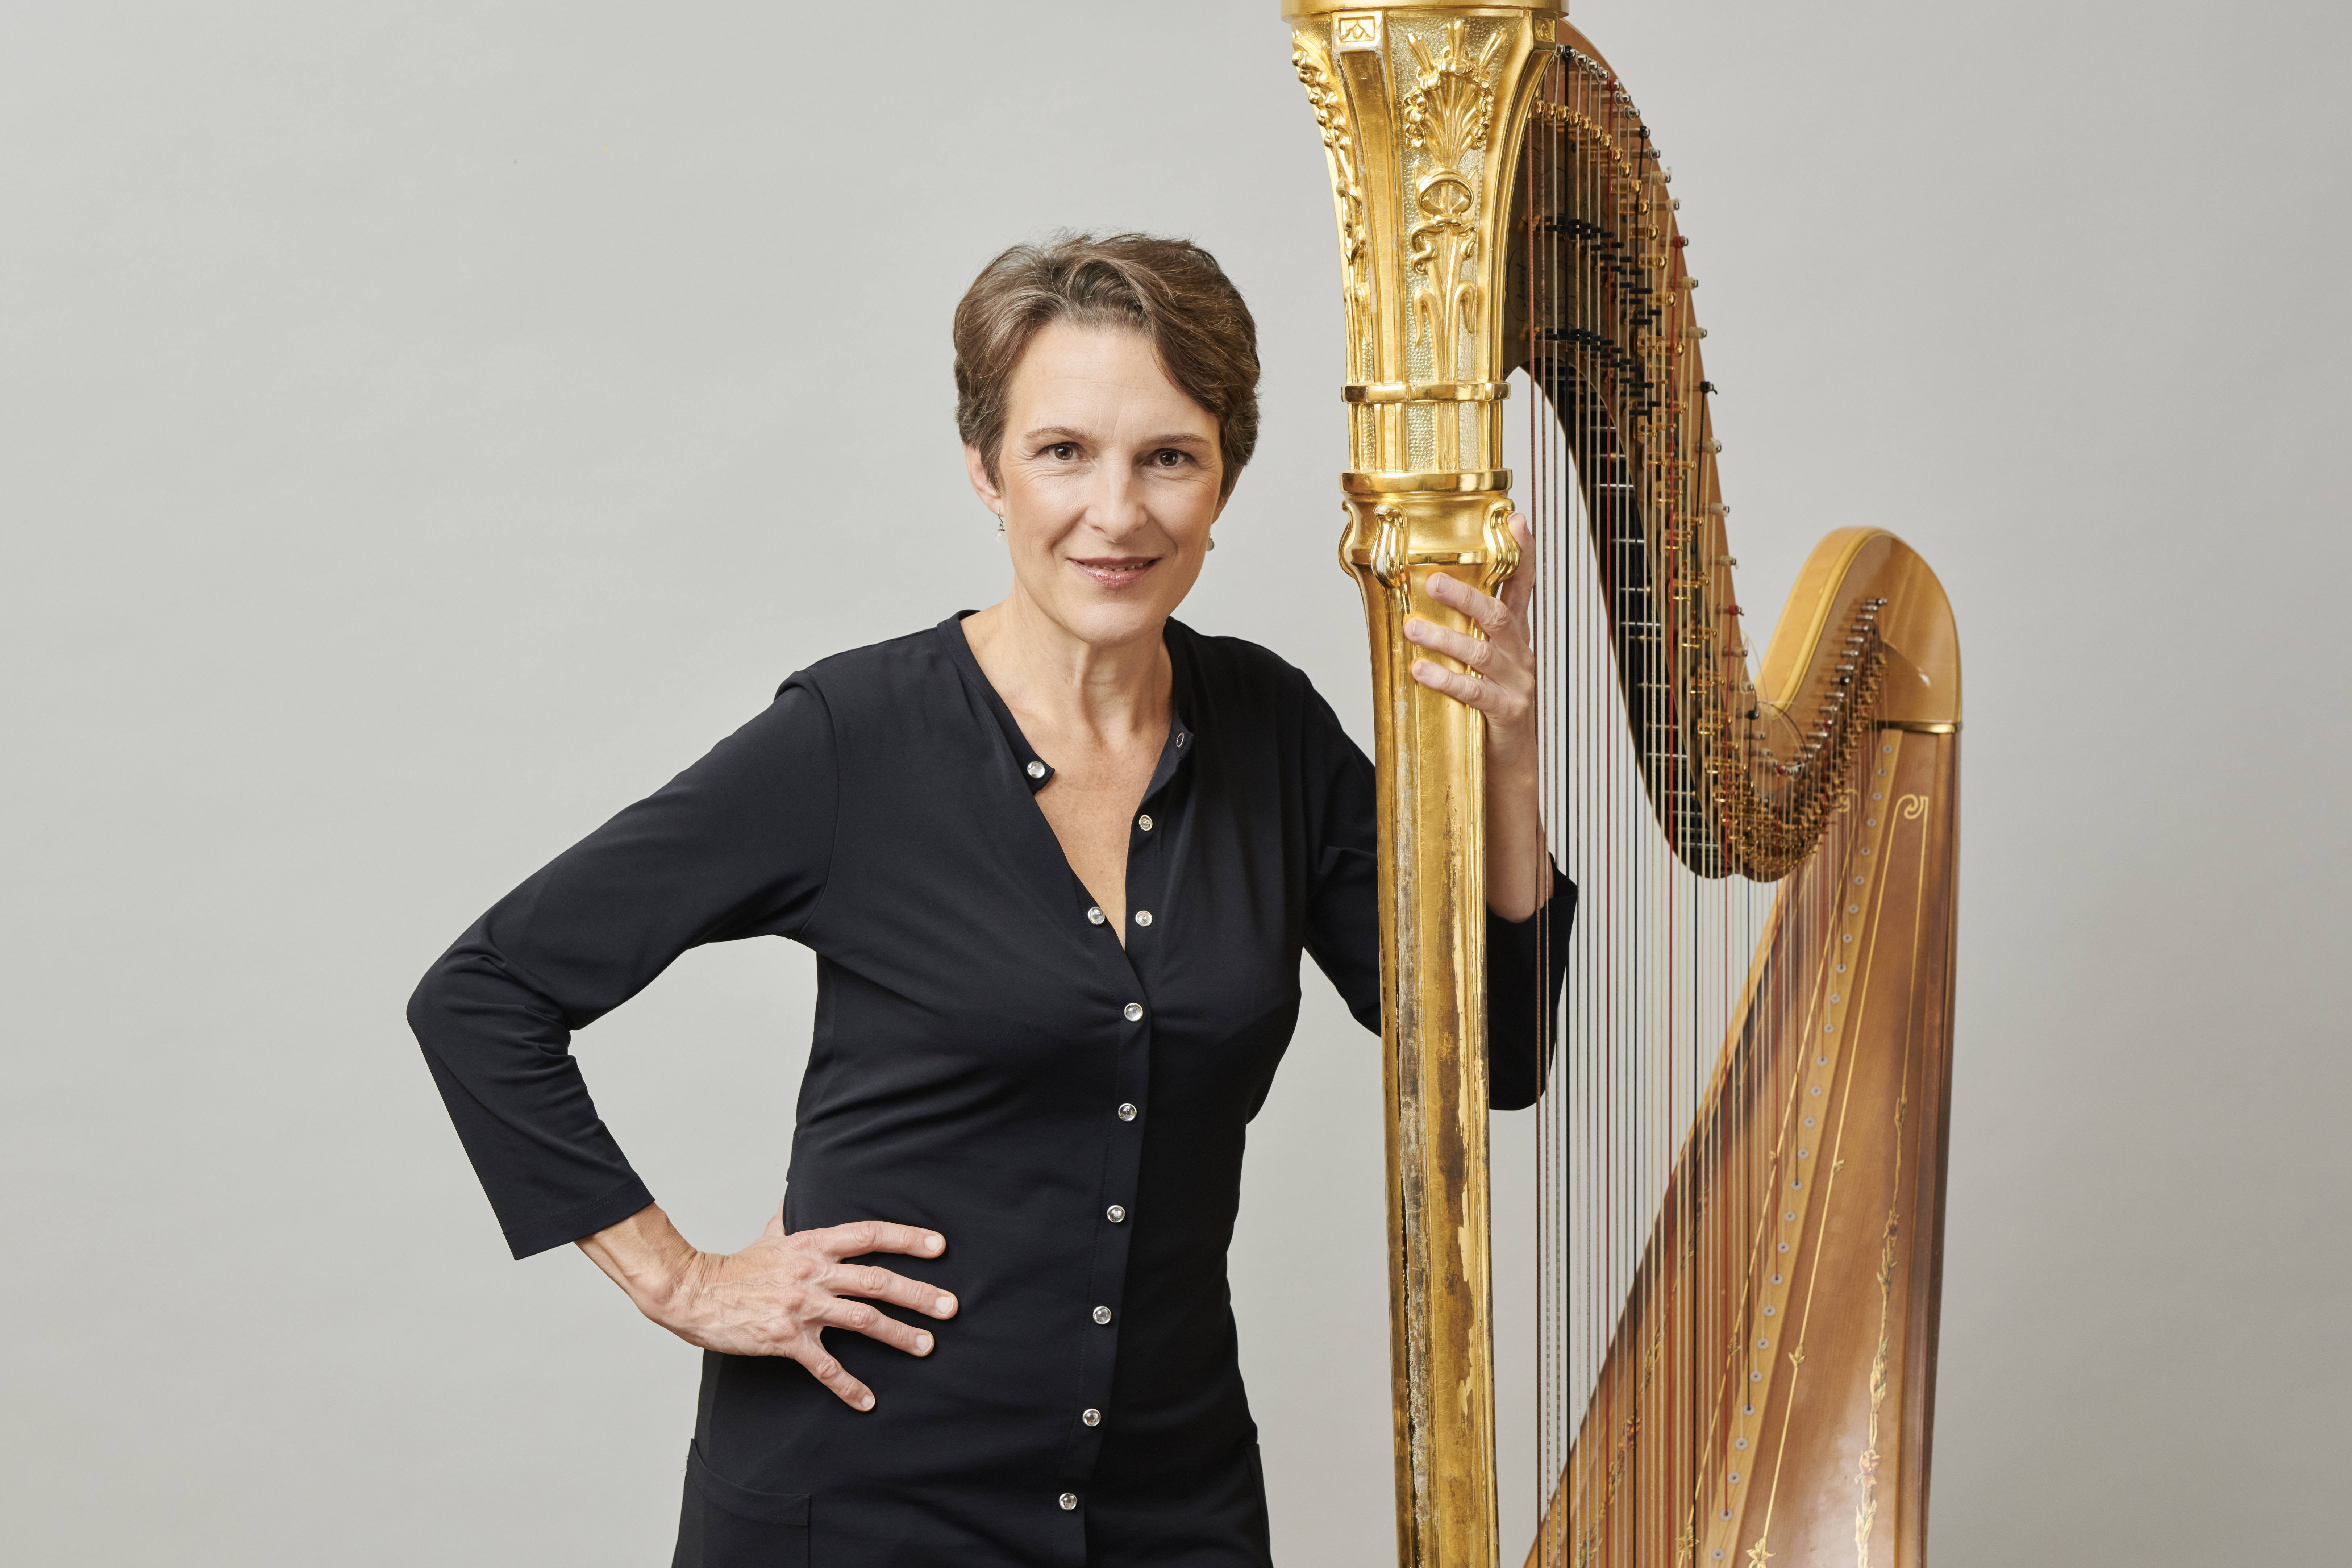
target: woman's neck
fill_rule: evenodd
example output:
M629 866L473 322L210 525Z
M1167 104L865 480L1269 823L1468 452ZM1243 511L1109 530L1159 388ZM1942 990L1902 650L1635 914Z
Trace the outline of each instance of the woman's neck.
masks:
M1040 611L1016 589L1003 602L967 617L961 625L974 658L995 690L1028 729L1082 744L1114 745L1147 735L1156 742L1170 721L1171 672L1162 631L1112 647L1088 643ZM1045 737L1033 732L1033 744Z

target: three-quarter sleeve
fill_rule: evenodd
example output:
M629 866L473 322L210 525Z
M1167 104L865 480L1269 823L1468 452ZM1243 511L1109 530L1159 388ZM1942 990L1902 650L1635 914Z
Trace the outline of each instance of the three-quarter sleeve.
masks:
M1556 1028L1577 901L1577 886L1553 863L1551 895L1545 904L1527 919L1514 923L1488 910L1486 943L1489 1100L1492 1110L1519 1110L1534 1104L1543 1088L1554 1053Z
M654 1200L600 1119L570 1047L572 1035L637 994L686 950L708 942L802 931L823 895L834 844L839 769L824 700L806 686L788 681L771 706L653 795L625 810L494 905L427 973L410 1001L407 1016L512 1251L518 1258L584 1237L629 1216Z
M1377 1034L1381 1026L1375 769L1319 695L1308 689L1302 734L1302 777L1310 793L1306 822L1315 855L1307 905L1306 949L1334 984L1359 1022ZM1576 900L1574 884L1554 865L1552 896L1543 908L1523 921L1509 921L1488 910L1486 936L1489 1097L1492 1109L1515 1110L1532 1104L1541 1090L1551 1054Z

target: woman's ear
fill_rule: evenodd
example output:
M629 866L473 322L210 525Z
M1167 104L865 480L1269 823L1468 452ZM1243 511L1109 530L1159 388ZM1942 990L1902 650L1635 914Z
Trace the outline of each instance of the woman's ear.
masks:
M978 447L967 444L964 448L968 475L976 494L987 509L1002 517L1003 510L1003 498L997 486L989 475L987 466Z

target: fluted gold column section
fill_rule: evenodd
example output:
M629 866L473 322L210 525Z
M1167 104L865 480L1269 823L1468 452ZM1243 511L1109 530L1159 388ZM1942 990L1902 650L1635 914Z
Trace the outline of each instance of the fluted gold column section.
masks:
M1483 725L1479 715L1415 683L1403 625L1412 615L1472 630L1426 595L1427 575L1441 568L1492 590L1516 563L1501 449L1502 307L1510 199L1528 102L1550 48L1559 4L1507 0L1475 7L1286 1L1296 66L1317 118L1332 181L1341 254L1350 468L1341 479L1347 522L1339 554L1362 590L1372 658L1379 773L1392 1358L1400 1563L1406 1568L1491 1568L1496 1561L1487 1170Z

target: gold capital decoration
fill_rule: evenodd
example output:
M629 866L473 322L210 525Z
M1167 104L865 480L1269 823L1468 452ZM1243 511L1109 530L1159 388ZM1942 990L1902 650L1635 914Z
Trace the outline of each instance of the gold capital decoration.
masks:
M1294 28L1293 61L1322 138L1338 232L1345 343L1343 394L1351 461L1341 485L1346 522L1339 555L1361 590L1373 664L1381 900L1391 1337L1400 1564L1404 1568L1492 1568L1497 1560L1487 1190L1483 721L1476 712L1412 680L1404 624L1413 616L1476 635L1473 625L1428 596L1429 576L1442 570L1491 592L1517 563L1501 441L1506 356L1501 314L1514 170L1560 7L1557 0L1492 0L1479 7L1285 0Z
M1407 265L1423 279L1413 292L1414 342L1428 344L1433 383L1454 382L1465 320L1475 312L1482 293L1473 273L1482 237L1479 191L1461 165L1465 156L1486 146L1496 96L1489 73L1493 57L1507 35L1491 31L1474 58L1465 47L1466 20L1447 23L1443 50L1434 51L1417 32L1404 35L1419 68L1414 87L1405 97L1403 124L1410 143L1426 155L1430 167L1413 182L1416 222L1407 234ZM1459 466L1459 421L1440 419L1434 423L1437 467Z

